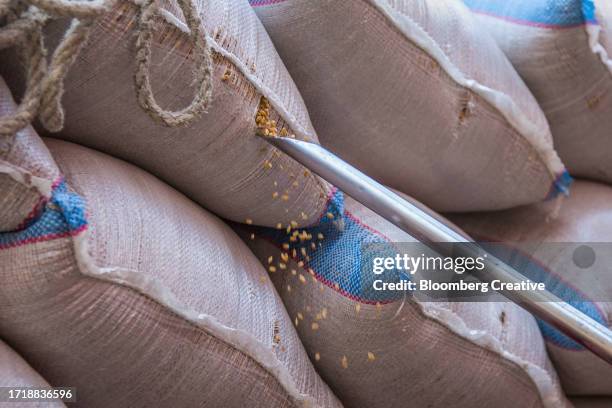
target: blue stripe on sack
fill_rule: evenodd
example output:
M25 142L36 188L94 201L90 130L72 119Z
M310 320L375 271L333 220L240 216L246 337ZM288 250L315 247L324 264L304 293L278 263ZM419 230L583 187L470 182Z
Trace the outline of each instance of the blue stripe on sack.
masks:
M553 183L552 187L546 199L551 199L556 198L559 194L565 195L569 195L571 185L574 181L567 170L565 170L560 174L559 174Z
M306 268L311 268L318 279L342 294L354 300L365 303L390 302L401 298L403 294L398 291L375 291L372 284L374 279L379 279L385 282L397 282L402 278L409 281L410 277L397 271L388 271L381 275L375 277L372 271L372 261L374 257L394 256L395 252L389 248L389 253L382 253L380 246L368 247L368 244L388 243L389 241L382 234L378 234L362 223L344 209L344 198L342 192L336 191L329 201L326 212L333 215L332 220L325 214L320 218L319 225L302 230L313 236L311 240L293 243L288 241L289 236L286 231L269 228L255 227L258 235L263 238L272 241L278 248L287 242L290 246L289 253L296 248L297 256L296 261L303 261ZM309 261L300 252L302 245L308 250ZM313 251L310 247L310 242L316 242L319 248ZM325 239L318 241L317 235L322 233Z
M582 0L582 7L583 19L584 17L586 23L593 24L598 24L595 12L595 5L593 0Z
M511 1L503 0L464 0L464 2L473 12L484 14L503 19L520 24L538 26L548 28L560 28L578 26L586 23L591 24L596 24L595 9L593 0L515 0Z
M0 249L18 246L41 241L72 235L81 231L86 228L87 224L85 204L82 198L77 194L68 190L64 181L53 192L52 197L41 216L26 228L15 232L0 233Z
M569 285L545 267L519 250L508 246L503 246L499 243L487 244L483 242L482 246L495 256L516 269L533 282L542 282L546 284L546 289L558 297L605 326L607 325L606 317L593 301L589 300L585 295ZM584 350L584 347L574 341L544 321L536 319L544 338L548 341L560 347L571 350Z

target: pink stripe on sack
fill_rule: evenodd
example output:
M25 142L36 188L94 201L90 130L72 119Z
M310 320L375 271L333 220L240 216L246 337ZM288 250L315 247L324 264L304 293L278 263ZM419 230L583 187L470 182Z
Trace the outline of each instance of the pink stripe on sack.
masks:
M359 219L350 212L347 210L344 211L345 216L349 217L352 220L357 224L363 228L388 241L388 242L392 242L392 240L388 237L379 231L370 226L365 224Z

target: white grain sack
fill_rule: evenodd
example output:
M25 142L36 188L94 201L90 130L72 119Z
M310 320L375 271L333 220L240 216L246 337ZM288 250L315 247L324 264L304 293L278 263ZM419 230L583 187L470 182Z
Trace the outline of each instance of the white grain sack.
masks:
M509 2L504 0L464 0L475 14L479 23L492 34L538 100L549 121L556 148L571 174L612 183L612 139L610 132L612 125L612 6L609 0L521 0Z
M318 0L250 0L267 30L304 98L322 143L366 173L394 188L412 196L438 211L493 210L540 201L566 189L567 178L562 164L554 151L548 124L536 101L492 38L480 28L464 5L454 0L358 0L352 1Z
M213 406L242 408L247 400L249 407L341 407L336 399L314 370L278 295L258 260L227 225L151 175L118 159L61 140L45 140L64 177L52 194L41 215L22 230L0 233L0 336L15 346L50 383L77 388L79 405L89 407Z
M567 403L546 353L544 343L534 318L513 303L421 303L410 297L383 295L372 290L363 274L363 244L393 242L415 242L414 238L347 197L345 209L342 193L336 192L330 199L328 210L318 227L290 233L262 228L249 228L244 231L246 240L269 270L272 279L285 304L315 367L346 407L380 408L405 406L424 407L564 407ZM255 230L254 240L247 236ZM291 241L293 234L299 238Z
M56 137L94 148L135 164L159 177L206 208L226 218L241 222L248 219L257 225L275 226L279 222L286 223L304 214L317 220L330 187L314 175L304 175L302 167L287 157L275 155L271 147L256 137L255 115L263 95L271 105L270 119L275 121L279 132L316 142L317 138L302 99L260 22L246 0L197 0L193 2L199 12L206 37L212 49L212 102L207 112L187 127L166 127L154 121L139 105L134 83L136 65L135 38L138 31L138 5L130 0L119 0L111 10L95 22L88 42L67 74L62 101L66 113L64 128ZM180 10L175 1L162 1L154 26L150 78L154 96L164 109L178 110L188 105L193 97L193 70L199 68L194 61L194 51ZM23 69L15 64L17 58L1 57L7 82L13 90L25 82L17 78ZM64 21L52 21L45 37L51 45L64 35ZM273 199L273 192L279 192L280 199ZM287 191L286 201L280 198Z
M521 243L529 248L536 244L537 251L529 253L529 259L535 260L528 272L538 276L543 274L556 286L553 292L602 324L610 327L612 314L612 275L610 271L612 256L609 243L612 243L612 187L593 182L577 181L573 187L570 197L566 199L558 216L552 219L546 215L551 211L545 203L497 213L452 216L453 220L474 237L483 241L505 242L511 247L517 247L518 251L510 254L519 262L526 257L516 256L525 249ZM540 322L550 356L555 365L565 391L570 395L612 395L612 367L592 353L549 326ZM594 243L592 249L595 255L594 264L585 269L578 267L573 258L579 243ZM546 243L563 243L559 245L546 245ZM607 243L600 247L595 243Z

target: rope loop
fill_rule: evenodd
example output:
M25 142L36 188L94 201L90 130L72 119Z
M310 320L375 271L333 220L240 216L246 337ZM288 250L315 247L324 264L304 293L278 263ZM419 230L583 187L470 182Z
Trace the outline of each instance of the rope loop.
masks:
M36 8L30 7L20 16L10 15L10 11L4 11L3 15L7 16L12 21L0 30L0 50L11 46L20 45L19 54L24 63L26 71L26 89L21 102L13 114L0 118L0 136L5 137L13 136L20 130L27 126L36 116L40 103L40 98L42 91L42 83L46 73L46 49L43 41L42 28L47 18Z
M64 79L87 41L96 20L111 9L116 0L0 0L0 18L5 23L0 29L0 50L17 46L26 71L26 84L23 99L13 114L0 117L0 137L12 137L38 117L45 128L53 133L63 129L65 115L61 103L64 90ZM169 127L187 126L206 112L212 93L212 57L199 14L191 0L177 0L189 28L195 67L194 71L195 95L188 106L178 111L170 111L162 109L154 98L150 80L150 69L154 28L159 9L154 0L145 0L140 7L139 25L136 44L136 69L134 77L138 103L153 119ZM48 19L71 16L70 25L47 64L47 51L43 36L43 29ZM12 138L2 146L10 146Z
M141 7L139 23L139 30L136 45L136 68L134 79L138 102L143 109L155 120L169 127L187 126L200 117L208 108L212 93L212 61L211 52L203 30L200 16L191 0L177 0L190 30L190 39L193 45L192 51L194 56L194 83L197 88L193 99L187 107L177 111L170 111L162 109L155 99L151 86L150 77L150 68L152 52L151 47L155 23L155 19L158 15L158 9L153 0L146 0Z

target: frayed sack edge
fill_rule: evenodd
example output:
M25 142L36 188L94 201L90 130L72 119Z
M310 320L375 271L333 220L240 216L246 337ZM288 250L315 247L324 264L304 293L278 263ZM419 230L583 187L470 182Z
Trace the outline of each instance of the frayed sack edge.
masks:
M0 160L0 174L6 174L18 183L22 184L26 186L35 188L43 198L50 199L52 192L52 188L55 183L54 181L36 176L29 172L21 168Z

